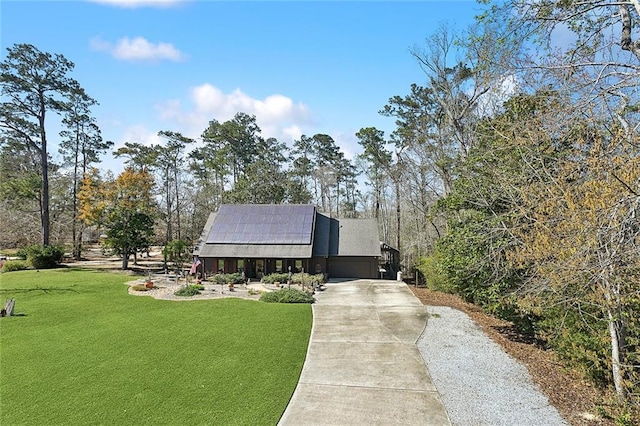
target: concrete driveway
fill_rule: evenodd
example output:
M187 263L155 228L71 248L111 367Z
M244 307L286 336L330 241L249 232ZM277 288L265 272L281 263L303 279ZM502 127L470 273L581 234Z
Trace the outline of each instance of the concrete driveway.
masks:
M375 280L357 280L338 283L329 283L324 291L317 293L317 301L313 306L313 327L307 355L299 382L290 402L280 421L279 425L387 425L391 424L414 425L451 425L449 419L415 343L426 325L426 309L403 282Z

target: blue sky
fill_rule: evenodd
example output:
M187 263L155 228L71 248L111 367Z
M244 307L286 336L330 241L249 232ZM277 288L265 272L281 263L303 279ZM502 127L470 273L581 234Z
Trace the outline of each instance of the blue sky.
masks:
M211 119L227 121L240 111L255 115L264 135L289 143L302 134L326 133L333 137L349 158L360 152L354 133L363 127L374 126L388 133L393 130L393 120L377 114L391 96L407 94L412 83L422 84L425 75L409 52L412 47L425 48L425 41L442 23L461 30L471 23L480 8L473 0L392 2L334 1L312 2L229 1L115 0L93 1L23 1L4 0L0 3L2 59L13 43L30 43L43 51L62 54L77 65L72 75L100 105L93 110L105 138L114 141L117 148L125 142L160 143L156 135L159 130L177 131L197 139ZM50 142L55 145L58 130L51 119ZM106 159L106 165L117 170L121 167L116 160Z

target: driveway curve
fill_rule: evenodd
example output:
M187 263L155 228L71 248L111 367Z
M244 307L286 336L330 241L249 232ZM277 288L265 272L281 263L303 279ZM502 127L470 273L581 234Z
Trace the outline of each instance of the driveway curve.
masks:
M280 421L279 425L387 425L392 424L451 425L449 418L417 347L416 342L423 331L427 320L427 310L403 282L375 280L356 280L327 284L325 290L318 293L313 308L313 327L307 355L298 385Z

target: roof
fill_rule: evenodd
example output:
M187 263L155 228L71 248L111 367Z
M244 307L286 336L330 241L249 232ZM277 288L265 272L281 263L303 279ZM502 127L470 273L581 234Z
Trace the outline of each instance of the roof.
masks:
M344 218L337 221L338 230L332 229L331 235L332 243L332 251L331 255L344 256L372 256L376 257L381 255L377 219L348 219ZM334 246L336 238L338 242L337 247ZM337 253L332 253L337 250Z
M319 212L311 205L222 205L218 212L210 215L194 250L194 254L203 257L232 258L304 258L338 256L358 256L377 257L381 255L377 221L373 219L341 219L331 218Z
M207 243L228 244L264 244L275 245L282 244L307 245L311 244L315 218L315 207L311 205L245 205L222 205L219 210L206 240Z

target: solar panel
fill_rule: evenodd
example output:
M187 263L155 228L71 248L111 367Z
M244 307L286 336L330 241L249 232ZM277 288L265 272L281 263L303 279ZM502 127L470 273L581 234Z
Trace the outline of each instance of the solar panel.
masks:
M229 244L295 244L306 245L311 244L311 240L315 215L315 207L311 205L222 205L217 213L206 243Z

